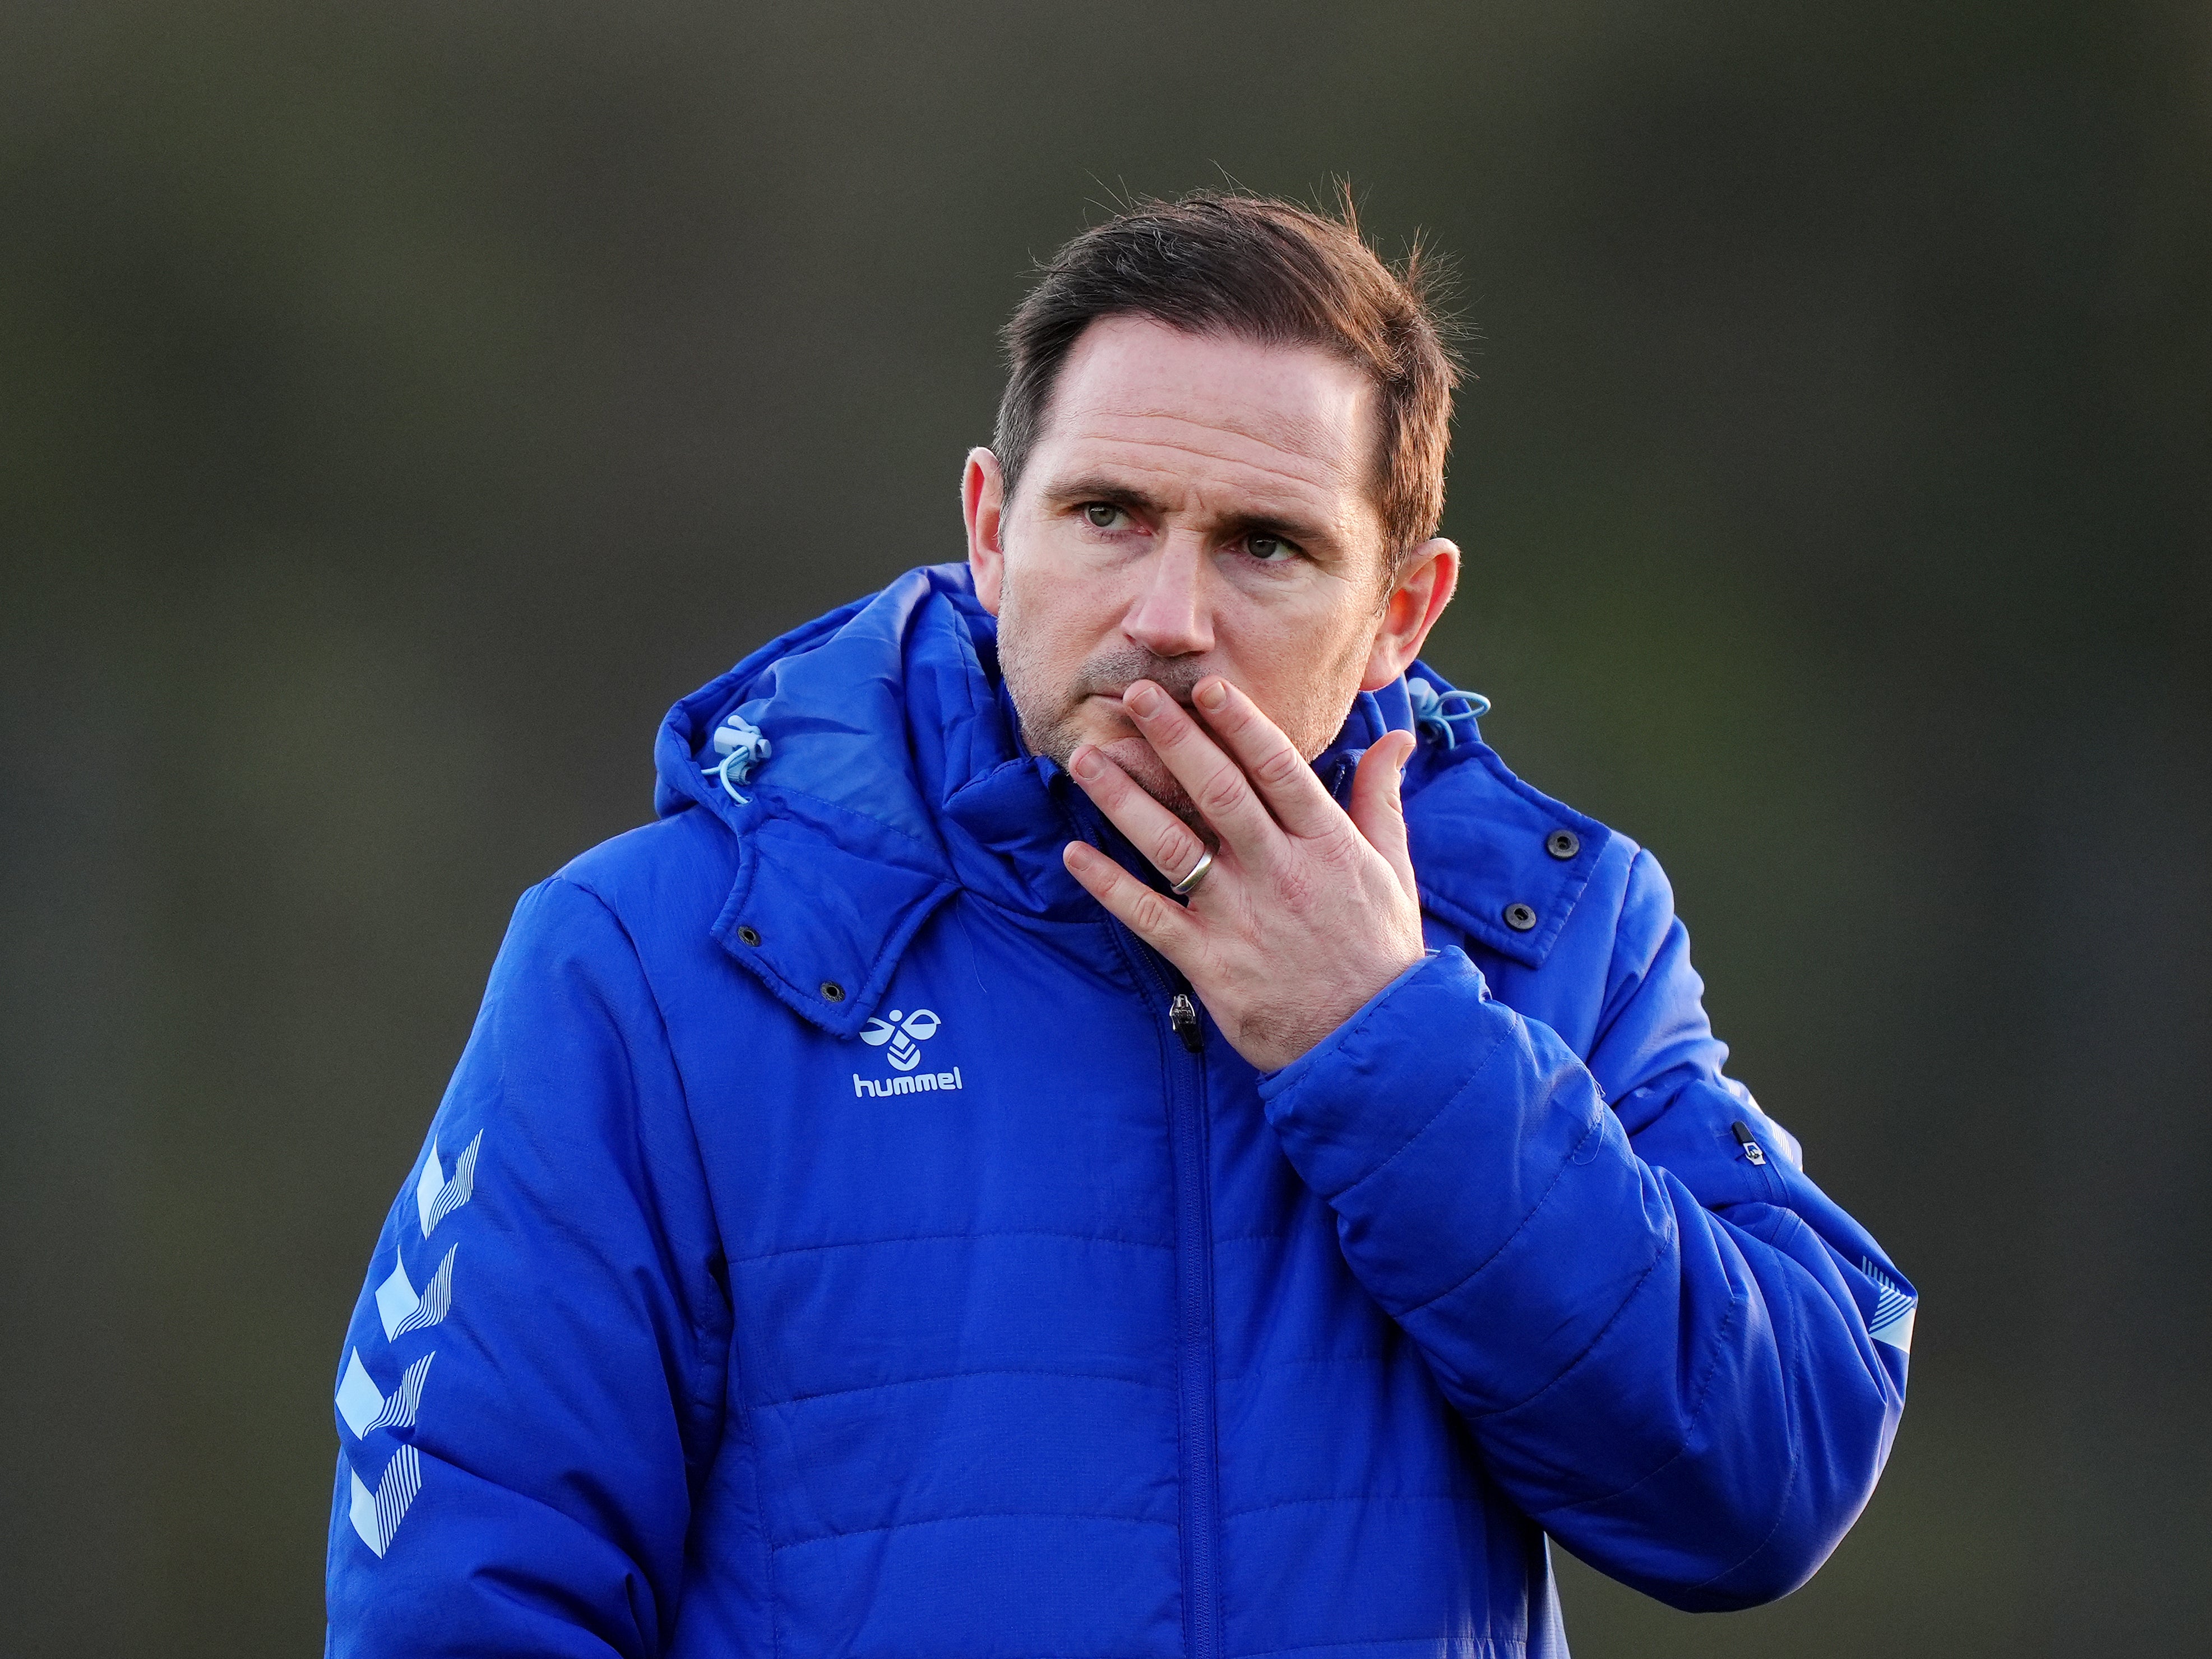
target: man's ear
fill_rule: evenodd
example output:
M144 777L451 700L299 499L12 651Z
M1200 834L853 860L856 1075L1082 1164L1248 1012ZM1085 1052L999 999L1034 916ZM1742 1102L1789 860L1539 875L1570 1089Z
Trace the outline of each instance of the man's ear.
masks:
M1000 613L1005 560L1002 534L1004 501L1003 475L997 456L988 447L977 447L969 452L963 470L962 495L969 564L977 596L988 612L995 617Z
M1445 538L1431 538L1409 552L1401 562L1385 604L1360 689L1376 691L1398 678L1418 656L1429 633L1454 595L1462 557L1455 544Z

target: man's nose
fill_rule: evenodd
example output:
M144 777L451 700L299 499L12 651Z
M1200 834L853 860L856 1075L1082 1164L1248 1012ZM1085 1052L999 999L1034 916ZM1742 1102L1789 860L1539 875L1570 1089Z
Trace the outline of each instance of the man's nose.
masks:
M1122 623L1127 638L1161 659L1197 654L1211 650L1214 642L1207 586L1211 574L1203 538L1194 534L1170 532L1144 567L1144 586L1133 599Z

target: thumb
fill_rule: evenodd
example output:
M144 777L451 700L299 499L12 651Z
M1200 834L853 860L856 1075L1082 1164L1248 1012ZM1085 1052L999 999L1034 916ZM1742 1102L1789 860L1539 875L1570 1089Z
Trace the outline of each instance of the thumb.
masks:
M1393 731L1366 749L1358 765L1350 796L1349 815L1359 833L1390 865L1408 896L1417 896L1417 886L1409 852L1401 793L1401 772L1416 744L1412 733Z

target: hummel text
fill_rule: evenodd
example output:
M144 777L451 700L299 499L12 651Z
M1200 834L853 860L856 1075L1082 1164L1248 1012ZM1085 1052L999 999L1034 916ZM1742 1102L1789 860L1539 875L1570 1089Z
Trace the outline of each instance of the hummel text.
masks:
M856 1097L902 1095L926 1091L954 1091L965 1088L957 1066L949 1071L901 1076L879 1081L863 1078L855 1073L853 1079Z

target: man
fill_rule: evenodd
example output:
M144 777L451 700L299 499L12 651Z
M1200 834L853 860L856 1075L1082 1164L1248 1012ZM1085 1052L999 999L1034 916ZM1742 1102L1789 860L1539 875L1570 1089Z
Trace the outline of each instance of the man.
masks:
M674 708L659 738L659 822L589 853L523 899L461 1065L380 1242L342 1358L329 1589L333 1653L991 1656L1564 1655L1545 1539L1683 1608L1733 1608L1786 1594L1817 1567L1868 1498L1901 1411L1913 1294L1870 1238L1804 1177L1796 1143L1724 1076L1663 876L1636 845L1514 779L1478 736L1474 704L1415 659L1458 577L1457 550L1436 536L1453 370L1415 283L1386 270L1349 226L1271 201L1206 195L1123 214L1063 249L1016 316L996 446L966 462L967 565L923 568L778 641Z

